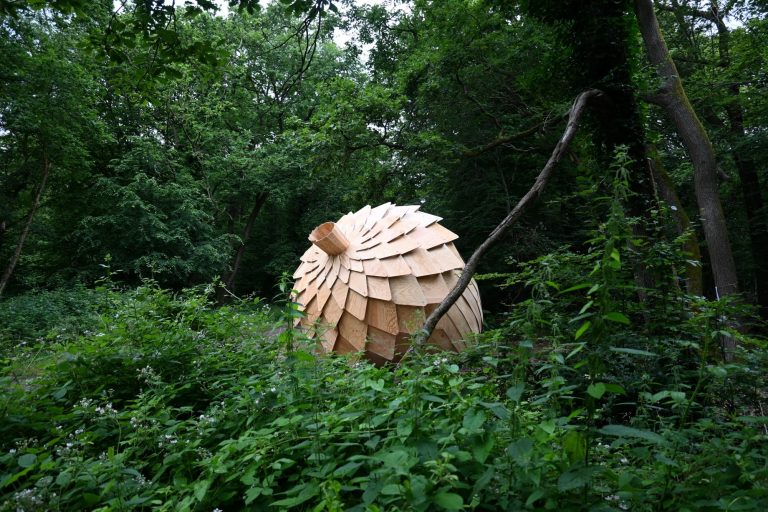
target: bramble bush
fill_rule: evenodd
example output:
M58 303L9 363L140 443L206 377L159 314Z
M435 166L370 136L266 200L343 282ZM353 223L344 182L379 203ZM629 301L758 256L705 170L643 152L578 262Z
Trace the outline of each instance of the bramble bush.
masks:
M515 325L487 332L471 350L459 355L421 352L396 367L384 368L340 357L315 357L303 336L286 326L297 313L290 302L273 307L253 300L221 308L211 306L209 289L176 296L149 283L130 292L100 291L101 328L84 335L48 340L45 349L23 346L2 367L2 420L0 424L0 506L5 510L288 510L497 510L501 509L622 510L764 510L768 504L765 418L751 410L750 394L743 391L747 377L764 390L762 347L745 345L736 363L717 363L703 356L704 335L722 312L710 312L700 304L699 316L676 328L679 335L658 346L647 336L636 346L627 327L623 347L600 375L587 375L590 352L565 332L544 347L525 334L529 308L521 308ZM659 383L641 372L663 361L675 368L674 357L694 358L674 379ZM636 365L630 381L610 372Z
M35 345L47 338L51 338L76 335L94 327L97 321L96 308L96 297L94 291L81 287L67 290L50 290L22 295L0 301L0 357L14 351L18 345Z

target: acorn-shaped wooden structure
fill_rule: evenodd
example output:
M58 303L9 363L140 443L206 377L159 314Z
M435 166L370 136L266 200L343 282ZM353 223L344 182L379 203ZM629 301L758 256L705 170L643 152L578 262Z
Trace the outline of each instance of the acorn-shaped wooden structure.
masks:
M318 336L320 344L325 350L339 353L362 352L375 363L399 360L408 347L410 334L422 328L426 316L434 310L456 283L464 262L452 243L458 236L438 223L442 218L418 211L420 206L398 206L388 203L373 208L366 206L357 212L345 215L337 222L327 222L315 228L309 236L312 245L301 258L301 264L294 274L296 299L305 315L299 322L308 329L310 336ZM463 294L437 325L428 342L450 351L461 351L469 334L481 332L482 310L477 285L473 280Z

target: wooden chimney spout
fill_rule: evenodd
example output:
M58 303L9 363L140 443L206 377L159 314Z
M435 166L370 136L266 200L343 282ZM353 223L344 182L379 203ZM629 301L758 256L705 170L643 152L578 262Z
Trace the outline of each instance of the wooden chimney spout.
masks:
M349 242L340 229L334 222L326 222L315 228L310 234L308 238L317 247L330 256L341 254L348 248Z

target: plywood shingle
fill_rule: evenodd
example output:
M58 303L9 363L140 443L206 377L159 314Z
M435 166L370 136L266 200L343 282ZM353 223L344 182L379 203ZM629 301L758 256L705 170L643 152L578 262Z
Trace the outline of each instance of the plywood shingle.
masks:
M397 360L406 352L412 334L421 328L426 317L442 300L456 283L464 263L453 244L456 235L439 224L441 218L421 212L416 205L398 206L387 203L374 208L368 207L343 216L337 223L323 223L309 236L313 244L304 254L294 275L296 295L295 299L306 316L297 322L325 349L340 353L358 352L377 364ZM466 346L462 339L479 330L482 324L482 309L477 285L472 281L458 301L440 321L428 342L444 350L461 350Z

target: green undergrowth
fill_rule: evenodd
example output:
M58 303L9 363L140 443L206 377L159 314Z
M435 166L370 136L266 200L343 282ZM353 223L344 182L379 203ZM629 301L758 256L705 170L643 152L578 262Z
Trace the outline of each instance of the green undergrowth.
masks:
M761 347L744 343L733 363L715 362L703 350L717 315L700 304L700 316L681 321L673 335L653 340L622 323L604 336L616 345L601 370L588 370L597 351L566 333L543 346L540 319L524 307L500 329L488 331L471 349L459 355L418 352L398 366L381 368L353 359L314 356L309 342L288 326L297 312L290 303L269 305L252 300L216 309L209 301L210 289L176 295L147 284L131 291L94 290L92 329L43 337L9 351L0 374L0 510L538 510L764 510L768 508L768 451L761 397L765 365ZM539 296L540 311L552 306Z
M0 357L5 354L15 352L19 346L37 345L45 339L69 337L84 333L97 325L98 317L97 312L99 296L95 291L80 287L73 289L51 290L25 294L0 301Z

